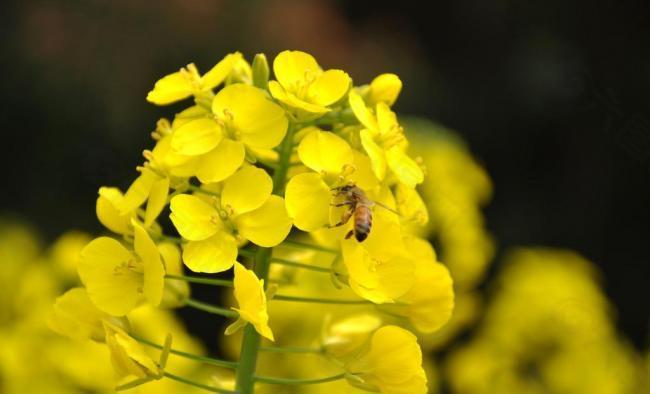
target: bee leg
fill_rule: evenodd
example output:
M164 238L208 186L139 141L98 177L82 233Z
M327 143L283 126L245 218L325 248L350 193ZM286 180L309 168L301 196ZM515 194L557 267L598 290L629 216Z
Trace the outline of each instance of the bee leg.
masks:
M343 221L341 221L333 225L328 225L328 228L332 228L341 226L346 224L347 222L347 220Z
M354 204L355 203L351 201L347 201L345 202L334 204L330 204L330 206L338 207L347 206L345 205L350 206Z
M346 234L345 239L347 239L351 238L354 233L354 230L351 230Z
M338 227L346 224L352 216L353 212L352 210L349 210L343 214L340 221L337 223L333 225L329 225L328 228Z

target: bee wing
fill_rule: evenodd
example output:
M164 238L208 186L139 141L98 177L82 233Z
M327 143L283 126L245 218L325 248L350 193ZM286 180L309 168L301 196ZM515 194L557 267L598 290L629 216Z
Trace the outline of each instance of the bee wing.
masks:
M393 209L389 207L382 203L376 201L372 201L373 205L376 205L381 207L399 216L401 216L400 213Z

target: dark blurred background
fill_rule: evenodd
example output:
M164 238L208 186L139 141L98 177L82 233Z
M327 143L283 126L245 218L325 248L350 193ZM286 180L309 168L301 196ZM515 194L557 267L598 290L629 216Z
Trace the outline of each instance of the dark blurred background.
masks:
M161 115L171 116L179 107L157 108L145 102L145 95L158 78L194 60L203 72L228 52L240 49L250 60L256 52L264 52L271 58L282 49L302 49L314 54L323 67L347 69L358 85L383 72L396 72L406 85L396 107L399 112L432 118L459 132L494 179L496 193L486 212L488 226L498 240L500 251L515 245L543 245L575 249L600 266L606 291L619 310L618 326L640 349L646 345L648 330L650 224L650 22L647 1L517 1L453 0L425 2L407 1L218 1L214 0L108 1L13 1L0 4L0 119L2 126L1 168L6 172L0 196L0 212L30 221L49 240L71 227L96 232L101 230L93 214L97 188L102 185L129 186L142 149L152 145L148 135Z

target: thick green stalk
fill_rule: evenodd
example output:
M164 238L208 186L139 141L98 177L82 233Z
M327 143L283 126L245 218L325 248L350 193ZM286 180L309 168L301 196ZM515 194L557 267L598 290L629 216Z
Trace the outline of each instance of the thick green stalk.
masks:
M236 388L239 394L253 394L254 392L256 363L260 345L261 338L252 325L248 324L244 329L240 354L239 366L237 371L236 382ZM277 195L283 196L287 173L293 148L294 129L292 124L290 124L285 137L280 147L278 166L275 171L273 177L273 193ZM268 275L272 252L272 248L259 248L254 258L254 271L258 278L263 279L266 285L268 282Z

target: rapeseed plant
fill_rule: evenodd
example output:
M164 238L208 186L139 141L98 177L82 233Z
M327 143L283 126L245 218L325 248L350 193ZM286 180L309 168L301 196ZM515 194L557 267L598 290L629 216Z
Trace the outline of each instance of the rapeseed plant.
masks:
M202 391L247 393L279 385L294 387L335 384L357 389L387 393L426 393L427 380L422 364L422 354L415 332L432 333L449 321L455 301L451 276L429 243L414 230L427 224L429 214L416 188L426 175L420 159L408 155L408 140L391 106L396 101L403 84L395 74L382 74L367 85L354 87L350 75L339 69L323 70L311 55L298 51L284 51L273 60L274 81L264 55L259 54L250 65L240 53L229 54L204 75L192 64L160 79L146 97L149 102L161 106L193 98L191 105L170 119L160 119L152 135L156 146L142 152L146 162L137 168L139 174L125 193L114 187L101 187L96 209L98 219L113 235L93 239L82 249L78 270L84 288L74 288L59 298L49 322L54 331L72 337L106 343L117 378L117 390L141 388L172 380ZM229 348L238 339L233 361L179 351L172 331L157 343L132 326L132 316L144 308L164 309L189 307L234 320L225 331ZM276 375L285 369L276 368L267 375L263 354L303 355L307 361L295 360L295 370L287 376ZM175 357L224 368L207 376L181 376L173 369ZM216 298L202 301L191 298L190 282L235 290L220 306ZM312 362L315 356L318 360L308 376L294 373ZM304 321L297 328L291 313L304 310ZM156 358L147 351L152 346L162 350ZM173 227L167 226L163 216L168 214ZM304 339L317 342L304 347Z

